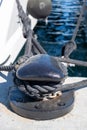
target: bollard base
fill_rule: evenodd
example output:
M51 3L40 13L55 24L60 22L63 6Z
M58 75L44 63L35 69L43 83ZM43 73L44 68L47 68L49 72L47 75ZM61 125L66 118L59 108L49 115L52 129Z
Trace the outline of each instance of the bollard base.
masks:
M56 98L43 101L44 100L36 101L23 93L15 87L11 87L11 89L9 91L9 102L12 110L19 115L24 117L27 118L37 120L47 120L57 118L63 116L68 113L73 109L74 99L74 92L72 91L68 92L64 92L60 98Z

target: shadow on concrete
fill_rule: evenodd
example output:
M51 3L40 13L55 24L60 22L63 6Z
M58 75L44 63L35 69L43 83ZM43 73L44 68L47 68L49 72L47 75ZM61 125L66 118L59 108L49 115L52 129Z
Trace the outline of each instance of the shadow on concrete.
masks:
M13 85L13 80L12 73L6 73L0 72L0 103L1 103L7 107L9 109L10 109L8 99L9 88Z

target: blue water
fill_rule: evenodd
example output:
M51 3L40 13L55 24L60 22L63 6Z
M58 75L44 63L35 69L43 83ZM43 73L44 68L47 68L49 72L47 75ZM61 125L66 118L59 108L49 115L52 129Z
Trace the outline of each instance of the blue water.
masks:
M38 38L38 40L43 47L48 53L49 55L60 56L61 54L61 50L64 44L66 44L72 37L74 30L76 26L77 20L80 13L80 11L82 4L82 0L52 0L52 9L51 13L48 18L48 23L47 23L44 21L38 21L37 26L35 28L35 33L37 34ZM83 20L80 27L78 34L76 38L77 50L76 50L72 53L70 57L74 59L77 59L87 61L87 29L86 22L83 17ZM87 69L86 67L82 67L76 66L75 67L71 67L68 69L69 73L69 76L87 76Z

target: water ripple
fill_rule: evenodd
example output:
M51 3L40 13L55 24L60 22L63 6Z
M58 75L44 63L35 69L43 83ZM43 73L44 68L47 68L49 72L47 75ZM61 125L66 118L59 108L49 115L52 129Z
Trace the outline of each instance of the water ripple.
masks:
M38 35L38 39L41 44L46 50L50 55L54 55L58 56L61 55L61 50L64 44L66 44L72 37L80 12L80 10L82 6L82 0L52 0L52 8L53 6L51 13L48 18L48 22L46 25L45 21L38 21L37 25L35 29L35 33ZM71 57L75 59L87 60L87 25L84 23L86 23L83 18L83 21L81 25L77 36L76 41L78 47L77 50L72 53ZM72 68L75 73L73 75L70 71L69 74L69 75L78 76L87 76L87 73L84 73L84 69L87 70L87 68L80 67L79 66L77 70L77 66Z

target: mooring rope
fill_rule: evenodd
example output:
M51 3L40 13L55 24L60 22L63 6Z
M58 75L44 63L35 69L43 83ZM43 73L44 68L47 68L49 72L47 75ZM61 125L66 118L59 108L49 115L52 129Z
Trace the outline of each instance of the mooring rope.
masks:
M53 98L55 94L56 97L59 92L58 90L58 86L57 82L56 85L43 85L35 84L37 85L32 84L32 86L29 82L27 83L24 81L20 82L22 81L15 81L19 84L16 84L19 89L20 90L31 97L32 97L36 99L40 99L47 98L48 99L49 98Z
M31 97L34 97L38 99L48 98L46 99L53 98L55 94L56 97L59 92L63 92L63 93L67 91L73 91L83 88L87 87L87 80L83 80L75 83L67 84L58 84L54 85L56 84L52 85L32 85L28 84L27 86L27 84L22 82L22 85L18 85L18 88L25 93Z
M80 15L78 19L77 24L72 37L71 40L71 41L75 41L75 39L77 35L79 29L83 16L85 5L85 0L83 1L83 5L81 9Z
M15 67L14 65L11 65L7 66L0 66L0 71L8 71L8 72L13 70Z
M79 83L81 87L81 85L86 85L87 81L84 81L73 84L68 85L64 85L60 82L61 83L56 83L56 86L55 84L39 85L41 84L37 85L39 84L34 85L36 84L31 85L29 82L27 85L26 81L21 81L14 76L14 80L18 79L17 80L17 81L13 83L17 84L17 87L25 93L32 97L35 97L39 99L43 99L45 97L49 98L55 95L56 92L61 91L71 90L75 88L75 84L77 87L78 88ZM28 35L30 36L26 37L27 39L27 43L25 51L25 54L30 54L31 52L32 44L36 47L37 51L38 49L40 53L45 54L46 54L45 50L44 50L36 40L36 39L33 38L32 35ZM18 6L19 8L19 12L21 12L21 13L23 12L23 16L23 20L21 17L22 17L21 14L18 16L22 19L23 25L25 29L25 32L27 34L26 32L29 32L30 30L30 27L29 25L26 24L30 22L28 21L30 21L26 15L26 13L24 13L21 6L21 8L20 9L20 5ZM80 16L79 16L77 24L71 40L73 42L74 42L77 35L80 24L82 20L83 11L84 9L85 3L84 1L81 11ZM16 68L15 67L16 64L13 65L5 66L0 66L0 71L10 71ZM24 58L23 58L18 61L18 65L20 68L20 64L26 60L27 59L26 56L24 61ZM73 62L82 65L82 63L78 61L78 62L72 60L72 61ZM17 4L19 4L20 4L18 0L16 0ZM65 61L63 62L67 62L66 58L64 59ZM86 67L87 64L84 61ZM71 62L70 59L68 62L70 62ZM29 44L30 42L31 41L31 44ZM61 58L60 61L61 63ZM16 74L16 69L15 72ZM28 31L27 29L28 29L29 29ZM32 39L32 41L30 40ZM18 81L18 85L17 83ZM27 27L28 26L28 28Z
M87 80L83 80L78 82L70 84L66 84L62 85L60 83L57 87L57 91L60 91L64 92L69 91L76 90L87 87ZM56 88L56 85L55 86Z
M70 54L77 48L75 41L79 28L83 17L83 14L85 6L85 0L83 2L83 3L80 13L76 26L72 36L71 40L64 45L62 51L63 54L65 58L69 58Z

